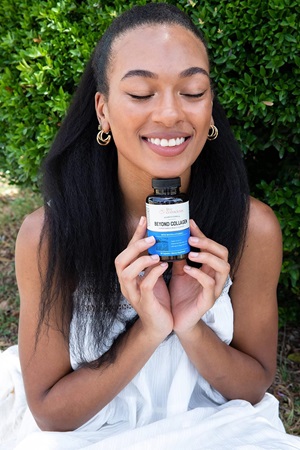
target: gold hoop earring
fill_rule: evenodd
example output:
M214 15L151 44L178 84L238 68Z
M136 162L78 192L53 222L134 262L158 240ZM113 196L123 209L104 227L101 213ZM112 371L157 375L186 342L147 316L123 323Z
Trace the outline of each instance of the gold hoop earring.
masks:
M217 127L213 124L211 124L209 130L208 134L207 139L211 141L216 139L218 136L218 131Z
M101 124L99 124L98 127L99 132L98 133L96 137L96 139L99 145L104 146L108 145L110 143L111 139L111 135L108 133L106 133L102 130ZM106 136L107 137L102 136L105 134Z

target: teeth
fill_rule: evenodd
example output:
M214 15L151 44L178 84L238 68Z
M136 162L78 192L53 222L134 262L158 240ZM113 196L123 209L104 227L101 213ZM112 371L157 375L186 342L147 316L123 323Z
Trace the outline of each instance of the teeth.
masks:
M147 140L153 144L158 146L167 147L173 147L177 145L181 145L185 140L185 138L181 137L183 138L173 138L169 140L165 139L152 138L148 139Z

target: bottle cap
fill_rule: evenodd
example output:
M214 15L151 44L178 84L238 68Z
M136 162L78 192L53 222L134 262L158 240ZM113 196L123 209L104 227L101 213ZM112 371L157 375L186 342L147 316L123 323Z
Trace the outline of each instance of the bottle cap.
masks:
M163 179L157 179L153 178L152 181L152 186L154 189L163 188L176 188L181 186L181 181L180 177L175 177L177 178Z

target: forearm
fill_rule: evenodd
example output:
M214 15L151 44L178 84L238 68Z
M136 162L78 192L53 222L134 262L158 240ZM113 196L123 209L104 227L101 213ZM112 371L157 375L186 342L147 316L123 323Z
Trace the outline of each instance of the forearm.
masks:
M46 393L34 412L37 423L43 430L64 431L76 429L92 417L103 408L125 387L146 363L162 340L156 337L152 339L144 333L139 319L126 334L119 348L115 362L109 365L105 364L98 369L92 369L85 367L79 369L64 376Z
M189 358L192 362L200 374L218 391L227 399L243 399L255 404L260 400L271 383L274 375L261 365L260 362L248 355L222 342L214 332L213 332L201 319L192 332L177 335L182 345Z

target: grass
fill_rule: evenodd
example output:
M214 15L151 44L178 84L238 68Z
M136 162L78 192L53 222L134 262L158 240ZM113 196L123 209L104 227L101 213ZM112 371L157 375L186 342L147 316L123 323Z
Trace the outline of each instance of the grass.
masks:
M14 187L7 186L0 177L0 350L3 350L9 346L17 343L17 336L19 312L19 298L15 278L14 255L14 248L18 230L25 216L42 204L39 196L28 189L20 190ZM278 358L278 368L274 382L269 391L280 401L280 414L286 429L289 433L300 436L300 393L299 389L300 381L300 331L298 325L286 323L280 330L279 335Z

